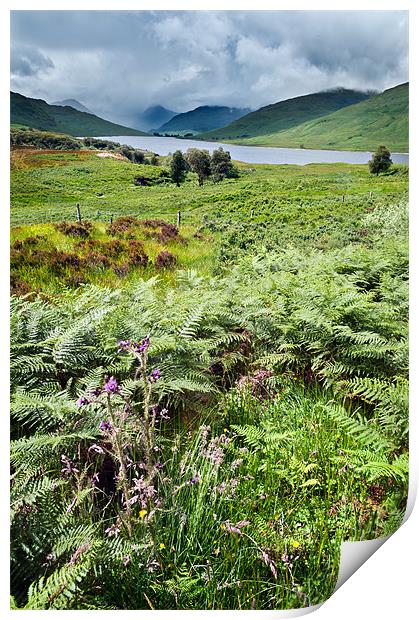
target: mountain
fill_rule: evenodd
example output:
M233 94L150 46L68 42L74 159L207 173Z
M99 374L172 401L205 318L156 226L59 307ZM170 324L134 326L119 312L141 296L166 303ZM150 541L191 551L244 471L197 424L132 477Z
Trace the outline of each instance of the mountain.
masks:
M178 114L158 128L158 133L197 133L209 131L226 125L248 113L249 109L240 109L223 106L200 106L193 110L184 113Z
M11 123L23 125L38 129L47 130L78 136L92 136L147 135L143 132L110 122L90 113L81 112L73 108L54 105L50 105L43 100L29 98L17 93L11 92Z
M215 131L209 131L198 137L208 140L240 140L244 143L249 142L249 138L269 135L299 125L304 122L323 116L349 105L365 100L370 95L357 91L340 88L331 91L321 92L284 100L261 108L244 116L234 122ZM261 144L268 144L261 139Z
M343 108L338 111L315 120L309 121L287 130L257 137L243 141L249 144L288 147L298 147L303 144L305 148L340 150L364 150L371 151L376 149L378 145L384 144L392 151L407 152L409 148L408 134L409 84L405 83L373 96L362 102Z
M91 113L90 110L78 101L74 99L64 99L66 100L52 102L51 106L52 105L63 106L68 106L72 107L72 108L82 112Z
M166 123L178 113L164 107L160 105L154 105L149 107L140 114L136 120L134 124L139 128L145 131L148 131L157 128Z

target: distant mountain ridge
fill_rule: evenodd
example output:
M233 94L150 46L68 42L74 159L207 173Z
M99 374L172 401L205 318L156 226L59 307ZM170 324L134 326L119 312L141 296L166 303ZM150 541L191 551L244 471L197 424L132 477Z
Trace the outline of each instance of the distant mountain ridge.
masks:
M65 106L73 107L72 108L82 112L91 113L91 112L88 108L78 101L74 99L64 99L66 100L52 102L50 105Z
M226 125L248 113L250 109L241 109L224 106L200 106L192 110L184 113L178 114L157 129L159 133L194 132L192 133L209 131Z
M146 131L156 129L169 121L178 114L178 113L159 105L154 105L149 107L140 114L138 116L133 124L140 129Z
M339 109L367 99L369 95L363 92L341 88L338 88L330 91L315 93L289 99L265 106L244 116L228 125L222 127L215 131L208 131L199 136L201 139L218 140L247 139L252 137L270 134L288 129L307 121L324 116Z
M60 105L50 105L45 100L28 98L18 93L11 92L11 123L25 125L36 129L47 130L77 136L91 136L146 135L144 132L107 121L93 114L79 111L71 107L64 107Z

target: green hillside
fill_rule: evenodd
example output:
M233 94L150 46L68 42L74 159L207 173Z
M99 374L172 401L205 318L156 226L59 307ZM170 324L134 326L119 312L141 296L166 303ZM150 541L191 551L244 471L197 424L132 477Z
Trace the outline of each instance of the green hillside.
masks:
M217 130L204 133L198 137L208 140L242 140L247 142L249 138L263 136L288 129L300 124L326 115L342 108L364 100L369 96L362 92L344 89L338 89L331 91L311 94L290 99L266 106L248 114L232 123Z
M350 106L318 119L310 121L287 130L240 141L247 144L286 147L301 147L318 149L373 150L380 144L385 144L390 150L402 152L408 151L408 103L409 85L406 83L387 90L364 101Z
M158 133L182 133L187 132L198 133L212 130L229 124L239 118L247 114L248 109L244 109L232 108L224 106L201 106L193 110L184 113L178 114L158 129Z
M29 98L17 93L11 92L11 123L28 126L37 129L69 134L75 136L105 136L128 135L146 135L144 132L113 123L100 118L93 114L78 111L69 106L51 105L42 100Z

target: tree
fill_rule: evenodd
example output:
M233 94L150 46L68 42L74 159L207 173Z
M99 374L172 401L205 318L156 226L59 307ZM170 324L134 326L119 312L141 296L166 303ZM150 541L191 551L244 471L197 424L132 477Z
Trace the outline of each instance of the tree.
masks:
M223 147L218 147L220 148L214 150L211 159L211 170L214 181L220 181L225 178L236 178L238 175L238 171L234 166L231 160L231 156L229 151L224 151Z
M205 179L209 178L211 174L211 158L209 153L207 150L203 150L192 148L187 151L187 160L189 164L192 171L198 175L198 182L201 187Z
M170 162L170 176L173 182L179 187L181 183L185 180L186 174L189 168L188 163L183 154L180 150L174 152Z
M379 172L384 172L388 170L392 164L391 155L390 151L384 145L380 145L377 149L372 158L368 163L370 172L378 175Z

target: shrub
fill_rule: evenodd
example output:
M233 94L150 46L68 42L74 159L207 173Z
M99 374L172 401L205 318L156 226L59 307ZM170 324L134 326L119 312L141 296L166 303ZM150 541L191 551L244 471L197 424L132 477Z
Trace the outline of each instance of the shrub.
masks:
M156 268L159 269L171 268L175 266L177 262L176 256L166 250L162 250L156 257L154 263Z
M369 169L372 174L377 174L377 175L381 172L386 172L390 167L392 163L390 151L383 145L380 145L377 149L372 158L368 163Z
M138 266L146 267L148 263L148 257L144 250L143 244L139 241L135 240L131 240L128 244L128 252L129 264L133 265Z
M123 216L113 221L107 228L107 234L111 236L118 236L128 238L134 238L134 230L140 226L140 221L133 216Z
M68 236L75 237L80 237L85 238L89 237L92 228L92 224L88 221L76 222L71 222L63 221L55 224L54 223L54 227L60 232Z
M162 243L166 243L170 241L176 241L182 243L186 243L186 241L179 233L177 226L173 224L163 221L165 220L151 219L141 221L143 226L147 229L152 229L145 231L146 236L154 238Z

